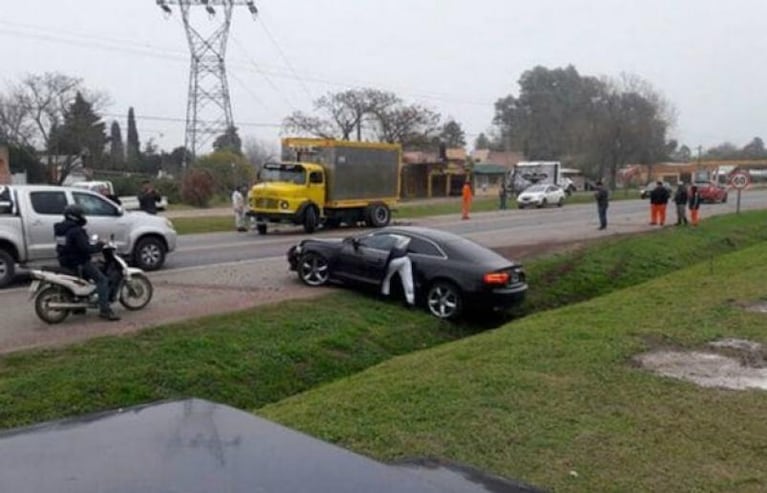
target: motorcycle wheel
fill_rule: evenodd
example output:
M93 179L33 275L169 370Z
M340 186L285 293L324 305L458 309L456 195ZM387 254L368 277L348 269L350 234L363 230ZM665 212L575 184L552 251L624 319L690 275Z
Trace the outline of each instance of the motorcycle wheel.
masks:
M49 324L57 324L63 322L69 314L69 309L52 309L48 306L50 302L71 303L73 299L72 294L58 286L50 286L39 291L35 297L35 312L40 319Z
M153 294L153 286L146 276L139 274L133 274L130 280L125 280L120 287L119 296L119 302L127 309L133 311L142 309L151 301Z

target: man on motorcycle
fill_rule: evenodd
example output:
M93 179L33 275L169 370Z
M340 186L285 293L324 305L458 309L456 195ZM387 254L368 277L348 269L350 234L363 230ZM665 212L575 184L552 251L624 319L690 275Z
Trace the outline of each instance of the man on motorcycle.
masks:
M78 205L68 205L64 210L64 221L54 224L54 233L56 238L58 259L61 266L74 271L83 278L93 281L96 285L101 318L112 321L121 320L111 309L109 281L106 275L96 266L91 261L91 254L100 252L103 247L103 242L99 242L95 245L91 245L84 227L87 222L82 208Z

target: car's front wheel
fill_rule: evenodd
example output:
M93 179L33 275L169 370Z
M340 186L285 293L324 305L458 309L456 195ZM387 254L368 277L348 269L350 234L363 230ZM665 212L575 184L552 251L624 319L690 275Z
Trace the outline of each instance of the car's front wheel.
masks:
M166 253L165 246L161 240L155 237L147 237L140 240L137 244L134 251L134 264L141 269L145 271L151 271L159 269L164 265Z
M298 265L298 275L302 282L309 286L316 287L321 286L327 283L329 279L329 261L322 255L315 252L307 252L300 257Z
M460 290L455 284L445 281L437 281L430 287L426 297L428 310L435 316L441 319L454 319L458 317L462 311L462 296Z
M562 207L564 203L564 198L562 197L558 200L557 205L557 207Z
M538 204L538 208L543 208L547 206L547 201L546 199L542 199L540 203Z

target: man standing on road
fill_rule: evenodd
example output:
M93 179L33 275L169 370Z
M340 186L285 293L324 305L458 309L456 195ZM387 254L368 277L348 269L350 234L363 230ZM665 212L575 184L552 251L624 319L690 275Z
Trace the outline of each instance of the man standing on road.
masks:
M676 206L677 220L676 225L687 225L688 221L686 215L686 210L688 199L688 193L686 187L683 183L680 183L674 195L674 202Z
M507 208L507 197L508 193L505 181L502 181L499 192L500 205L499 206L500 210L506 210Z
M235 227L238 232L246 232L247 228L245 226L245 204L243 194L239 188L235 188L231 196L232 204L233 209L235 217Z
M161 200L160 194L156 191L149 180L145 180L142 184L142 189L138 196L139 206L140 210L153 215L157 215L157 205Z
M650 192L651 214L651 218L650 225L657 225L664 226L666 217L666 209L670 196L669 190L665 187L661 181L657 181L654 189Z
M690 220L693 227L697 227L699 220L699 211L701 203L701 197L697 186L693 185L690 189L688 201L688 205L690 210L691 216Z
M471 183L467 180L464 184L462 190L462 220L469 220L469 214L471 206L473 195L471 188Z
M609 200L609 195L601 180L596 182L596 190L594 195L597 205L598 214L600 225L598 229L603 231L607 226L607 212Z

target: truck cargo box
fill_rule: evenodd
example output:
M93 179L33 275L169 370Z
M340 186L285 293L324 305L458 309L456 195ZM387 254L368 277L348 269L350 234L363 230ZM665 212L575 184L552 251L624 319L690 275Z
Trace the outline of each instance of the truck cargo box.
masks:
M327 203L350 200L395 199L399 197L400 177L400 164L401 146L392 144L353 142L318 139L283 139L282 157L284 161L315 163L323 165L327 176Z

